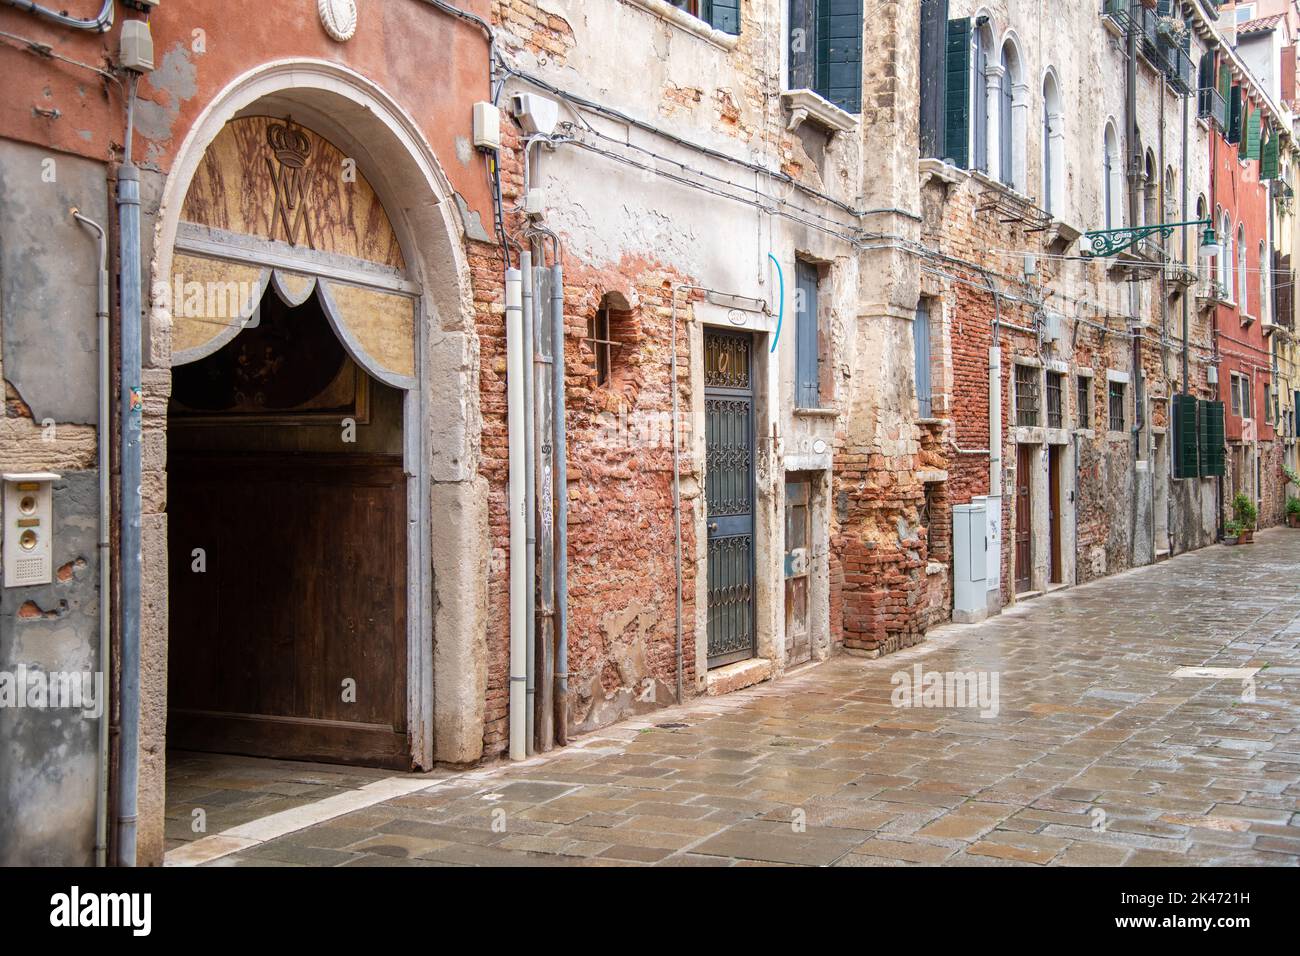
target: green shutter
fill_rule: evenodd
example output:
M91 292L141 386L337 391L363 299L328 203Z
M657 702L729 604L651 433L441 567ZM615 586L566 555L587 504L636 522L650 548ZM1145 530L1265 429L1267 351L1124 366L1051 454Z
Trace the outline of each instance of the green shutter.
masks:
M1226 104L1231 96L1231 70L1225 65L1221 64L1219 68L1219 72L1218 91Z
M1200 420L1200 437L1202 452L1200 472L1201 477L1224 476L1225 469L1224 403L1220 401L1209 401L1199 400L1197 404Z
M944 158L960 168L969 167L971 40L971 19L965 18L948 20L944 85L945 139L943 153Z
M1243 126L1243 100L1241 86L1234 85L1231 89L1229 101L1229 121L1226 139L1229 144L1237 144L1241 142Z
M1174 443L1174 477L1179 478L1193 478L1198 476L1199 470L1198 452L1199 444L1197 413L1197 400L1193 395L1175 394L1173 406Z
M862 0L817 0L817 37L816 92L848 113L861 113L863 18Z
M1268 137L1264 140L1261 150L1260 180L1275 180L1279 178L1280 170L1280 131L1274 128L1270 122L1268 126Z
M739 35L741 31L739 9L740 0L708 0L708 21L712 26L721 31L733 35Z
M1245 148L1244 155L1246 159L1260 159L1262 110L1256 109L1248 112L1245 127Z

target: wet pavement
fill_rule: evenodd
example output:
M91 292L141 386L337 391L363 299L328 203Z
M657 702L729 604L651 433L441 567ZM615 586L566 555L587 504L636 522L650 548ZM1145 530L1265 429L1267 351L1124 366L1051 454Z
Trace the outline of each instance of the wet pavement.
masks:
M268 827L207 865L936 865L1300 865L1300 532L1278 529L1259 533L1253 546L1215 547L1020 604L982 625L937 628L923 645L876 661L842 656L725 698L703 699L581 738L573 746L527 763L399 780L409 791L277 836ZM184 800L173 803L176 841L215 773L233 774L215 765L185 780ZM352 771L314 767L303 785L348 787L379 779L364 771L351 783L318 775ZM314 793L264 795L262 778L249 800L290 800L301 812ZM1179 667L1259 668L1251 677L1206 671L1174 676ZM950 676L947 700L926 682L930 672ZM281 764L270 776L292 782L295 764ZM892 703L917 683L911 707ZM952 698L958 687L970 690L979 700Z

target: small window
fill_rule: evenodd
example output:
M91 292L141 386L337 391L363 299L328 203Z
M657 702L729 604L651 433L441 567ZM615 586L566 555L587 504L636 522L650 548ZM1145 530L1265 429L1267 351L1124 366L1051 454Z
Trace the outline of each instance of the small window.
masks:
M610 338L610 325L609 308L602 307L588 320L588 336L586 340L595 358L595 366L596 386L601 387L606 386L610 379L612 349L616 344Z
M790 0L788 51L789 74L788 81L790 89L811 89L826 100L850 113L861 113L861 52L864 21L861 0Z
M1046 392L1047 424L1049 428L1059 429L1063 427L1063 374L1049 371L1046 376Z
M1019 364L1015 365L1015 404L1017 425L1028 427L1038 426L1040 422L1040 394L1039 384L1040 372L1036 367Z
M817 264L797 259L796 264L795 332L796 374L795 405L799 408L819 408L821 403L820 374L820 335L819 326L820 300L819 291L820 273Z
M1092 425L1091 404L1091 379L1087 376L1079 376L1077 380L1077 419L1078 427L1082 429L1090 429Z
M1270 386L1265 382L1262 386L1262 393L1265 421L1267 424L1272 425L1274 421L1274 412L1271 394L1270 393Z
M669 0L670 4L708 23L716 29L734 35L740 34L739 8L740 0Z
M915 379L918 410L918 416L923 419L932 417L932 405L930 313L930 305L929 300L922 298L919 303L913 322L914 344Z
M1124 432L1125 428L1125 383L1117 381L1109 381L1109 419L1108 426L1110 431Z
M1230 377L1230 393L1231 411L1234 416L1240 417L1242 406L1239 388L1239 383L1240 377L1234 373Z

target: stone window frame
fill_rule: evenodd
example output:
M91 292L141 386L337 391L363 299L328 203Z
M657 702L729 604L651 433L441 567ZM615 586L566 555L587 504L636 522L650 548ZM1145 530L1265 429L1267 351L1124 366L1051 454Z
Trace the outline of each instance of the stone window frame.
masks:
M1108 437L1114 439L1122 439L1127 440L1130 420L1130 414L1128 406L1128 388L1131 382L1130 373L1112 369L1108 369L1106 373L1107 390L1106 427ZM1121 428L1115 429L1112 403L1114 399L1113 388L1117 384L1121 389L1120 394Z
M1043 397L1044 393L1044 370L1042 362L1030 357L1015 356L1013 362L1011 381L1012 389L1012 412L1016 428L1042 428L1045 414ZM1028 368L1036 371L1037 405L1035 412L1036 421L1031 424L1022 423L1020 419L1021 410L1020 405L1019 368Z
M626 4L636 7L665 21L682 30L729 52L734 50L738 44L740 37L717 29L706 21L674 5L666 0L620 0Z
M1090 368L1076 368L1074 372L1075 386L1075 412L1076 430L1089 437L1095 433L1094 418L1096 394L1095 387L1095 371ZM1084 406L1079 403L1079 385L1086 382L1088 401ZM1086 417L1080 414L1081 410L1086 413Z

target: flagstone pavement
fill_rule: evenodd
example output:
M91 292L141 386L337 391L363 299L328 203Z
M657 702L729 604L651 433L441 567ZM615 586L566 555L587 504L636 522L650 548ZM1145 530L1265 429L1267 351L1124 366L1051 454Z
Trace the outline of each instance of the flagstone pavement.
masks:
M1300 846L1300 532L1277 529L1258 533L1254 545L1211 548L1022 603L983 624L937 628L923 645L876 661L842 656L724 698L701 699L580 738L571 746L525 763L399 779L401 793L280 836L245 840L207 865L1025 865L1299 865ZM384 780L385 773L198 755L174 760L177 790L169 807L172 845L184 849L195 807L231 825ZM997 677L998 709L893 706L894 674L904 672L910 685L916 664L925 672L974 672ZM1260 668L1253 678L1174 675L1182 666Z

